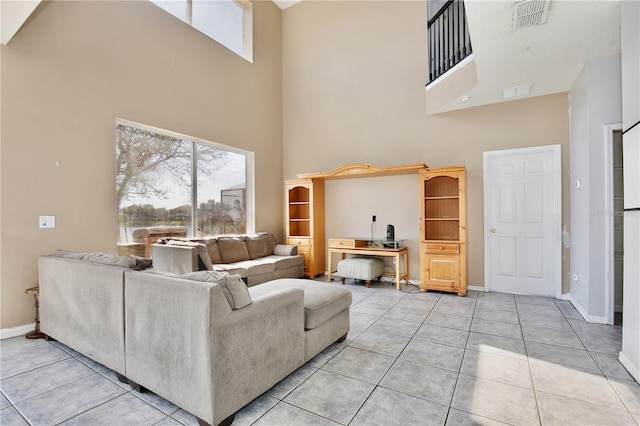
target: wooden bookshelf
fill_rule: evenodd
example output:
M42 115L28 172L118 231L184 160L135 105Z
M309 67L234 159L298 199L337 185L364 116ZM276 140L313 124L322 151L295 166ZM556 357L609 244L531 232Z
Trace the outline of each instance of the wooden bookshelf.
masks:
M287 244L297 245L299 254L304 257L305 267L305 276L314 277L324 273L325 267L324 206L324 181L316 179L299 179L285 182L286 214L286 236Z
M463 166L450 167L426 169L419 172L421 205L420 220L421 243L420 264L421 269L420 278L420 287L422 291L433 290L455 292L462 296L467 294L466 227L466 172Z

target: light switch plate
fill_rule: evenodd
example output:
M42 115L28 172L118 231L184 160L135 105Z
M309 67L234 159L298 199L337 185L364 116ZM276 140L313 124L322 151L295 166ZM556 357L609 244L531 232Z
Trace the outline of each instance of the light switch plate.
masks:
M40 216L39 221L39 227L45 229L55 228L55 216Z

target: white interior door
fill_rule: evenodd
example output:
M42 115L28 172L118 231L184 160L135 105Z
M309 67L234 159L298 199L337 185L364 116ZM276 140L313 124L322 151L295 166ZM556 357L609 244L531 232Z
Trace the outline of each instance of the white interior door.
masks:
M561 293L561 177L560 144L540 147L484 152L485 248L485 288L492 291L560 297Z

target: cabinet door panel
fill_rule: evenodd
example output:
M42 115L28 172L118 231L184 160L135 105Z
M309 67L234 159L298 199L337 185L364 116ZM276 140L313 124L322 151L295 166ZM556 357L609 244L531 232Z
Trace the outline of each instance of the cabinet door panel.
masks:
M310 276L311 274L310 252L310 248L309 246L305 246L299 245L298 248L298 254L302 256L304 260L304 271L305 275Z
M434 257L428 257L427 262L427 270L428 282L433 285L444 286L457 286L459 281L459 257L432 256Z

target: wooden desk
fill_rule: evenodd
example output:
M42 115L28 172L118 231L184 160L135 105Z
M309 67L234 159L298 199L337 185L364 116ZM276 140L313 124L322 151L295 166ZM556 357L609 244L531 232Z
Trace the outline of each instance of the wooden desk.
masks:
M334 271L332 261L334 252L341 255L340 260L344 259L346 254L391 257L395 258L395 280L397 290L400 290L400 280L405 278L407 285L409 282L409 270L408 251L407 247L391 248L372 246L367 246L366 241L362 240L345 238L328 239L328 280L331 281L331 276ZM402 274L400 271L400 257L404 255L404 270Z

